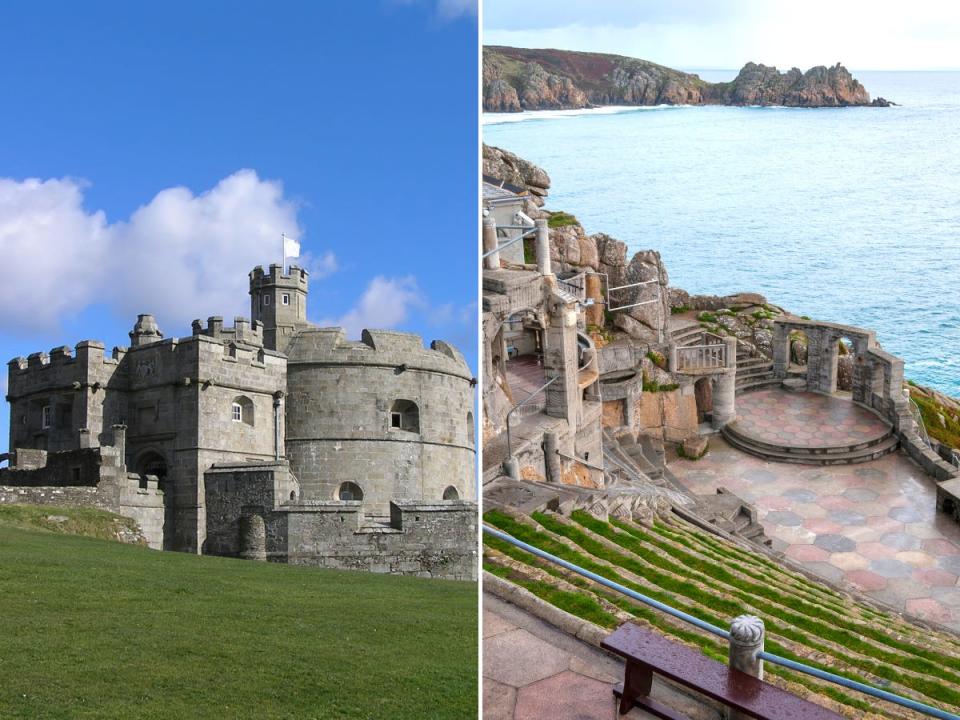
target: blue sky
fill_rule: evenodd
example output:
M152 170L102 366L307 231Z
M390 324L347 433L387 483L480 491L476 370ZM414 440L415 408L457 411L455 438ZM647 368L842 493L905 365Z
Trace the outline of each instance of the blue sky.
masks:
M279 261L280 233L301 237L305 264L312 270L309 319L322 324L344 324L355 338L364 326L404 329L457 344L476 370L477 104L476 5L470 0L389 0L362 2L165 2L7 3L0 10L0 75L4 112L0 114L0 253L6 266L0 289L0 357L8 359L88 338L125 346L137 312L153 312L166 336L189 335L193 317L249 315L246 272L255 264ZM0 413L0 446L6 447L8 413Z

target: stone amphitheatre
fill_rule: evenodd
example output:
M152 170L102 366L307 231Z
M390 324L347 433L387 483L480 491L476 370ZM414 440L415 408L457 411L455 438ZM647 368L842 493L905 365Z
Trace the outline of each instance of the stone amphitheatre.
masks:
M766 297L747 292L727 297L701 296L669 285L667 270L653 249L628 257L626 244L601 233L589 235L572 215L544 210L550 181L545 171L504 150L485 146L483 312L483 491L484 524L589 571L723 628L743 612L764 618L768 650L948 710L960 705L960 476L955 448L937 439L929 411L932 401L946 423L957 420L954 402L906 382L903 360L885 351L872 330L792 315ZM484 544L486 717L535 717L546 702L580 708L578 717L607 717L616 668L594 647L627 619L662 632L712 657L726 657L726 646L590 579L485 533ZM848 717L922 717L914 712L769 663L767 680ZM664 698L695 717L712 717L710 709L666 689ZM528 653L545 659L537 664L516 661Z

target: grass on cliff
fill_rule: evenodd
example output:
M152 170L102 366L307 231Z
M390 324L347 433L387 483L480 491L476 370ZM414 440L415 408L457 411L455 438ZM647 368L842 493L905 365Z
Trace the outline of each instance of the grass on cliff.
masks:
M0 718L137 718L141 720L168 718L456 718L477 716L477 588L472 583L377 575L151 551L120 543L23 528L23 520L4 512L0 519Z
M549 211L548 223L548 227L555 228L574 225L578 225L580 223L574 215L562 211L550 212Z
M938 403L932 398L918 391L911 388L911 397L918 405L924 425L930 437L954 449L960 449L960 419L949 410Z

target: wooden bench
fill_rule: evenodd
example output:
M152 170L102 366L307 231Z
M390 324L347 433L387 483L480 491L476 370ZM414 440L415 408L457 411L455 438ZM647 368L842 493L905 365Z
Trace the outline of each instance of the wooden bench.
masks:
M654 673L700 693L748 716L765 720L842 720L842 716L747 674L709 658L700 652L633 624L625 623L602 642L602 647L624 658L626 662L624 684L614 689L614 693L620 697L619 714L625 714L635 706L663 720L687 720L683 715L649 697Z

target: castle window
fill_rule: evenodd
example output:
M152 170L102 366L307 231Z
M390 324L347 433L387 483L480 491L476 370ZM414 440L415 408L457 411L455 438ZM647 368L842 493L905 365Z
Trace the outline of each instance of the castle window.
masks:
M41 414L41 425L43 429L47 429L51 427L52 415L52 408L49 404L42 407Z
M459 500L459 494L457 490L454 486L448 486L444 491L442 496L443 500Z
M416 433L420 433L419 416L419 410L417 405L413 401L402 399L397 399L393 404L390 411L390 425L391 429L398 429Z
M282 305L289 305L290 303L290 297L289 293L282 293L281 295L281 299Z
M339 487L337 491L337 498L342 501L363 501L363 491L357 484L350 482L344 482Z
M248 397L242 396L238 396L233 401L231 407L231 421L238 423L244 423L250 426L254 426L254 406L252 402Z
M270 305L270 296L268 295L264 295L262 296L263 304L264 306Z
M475 428L474 417L472 412L467 412L467 427L468 441L470 445L475 445Z

